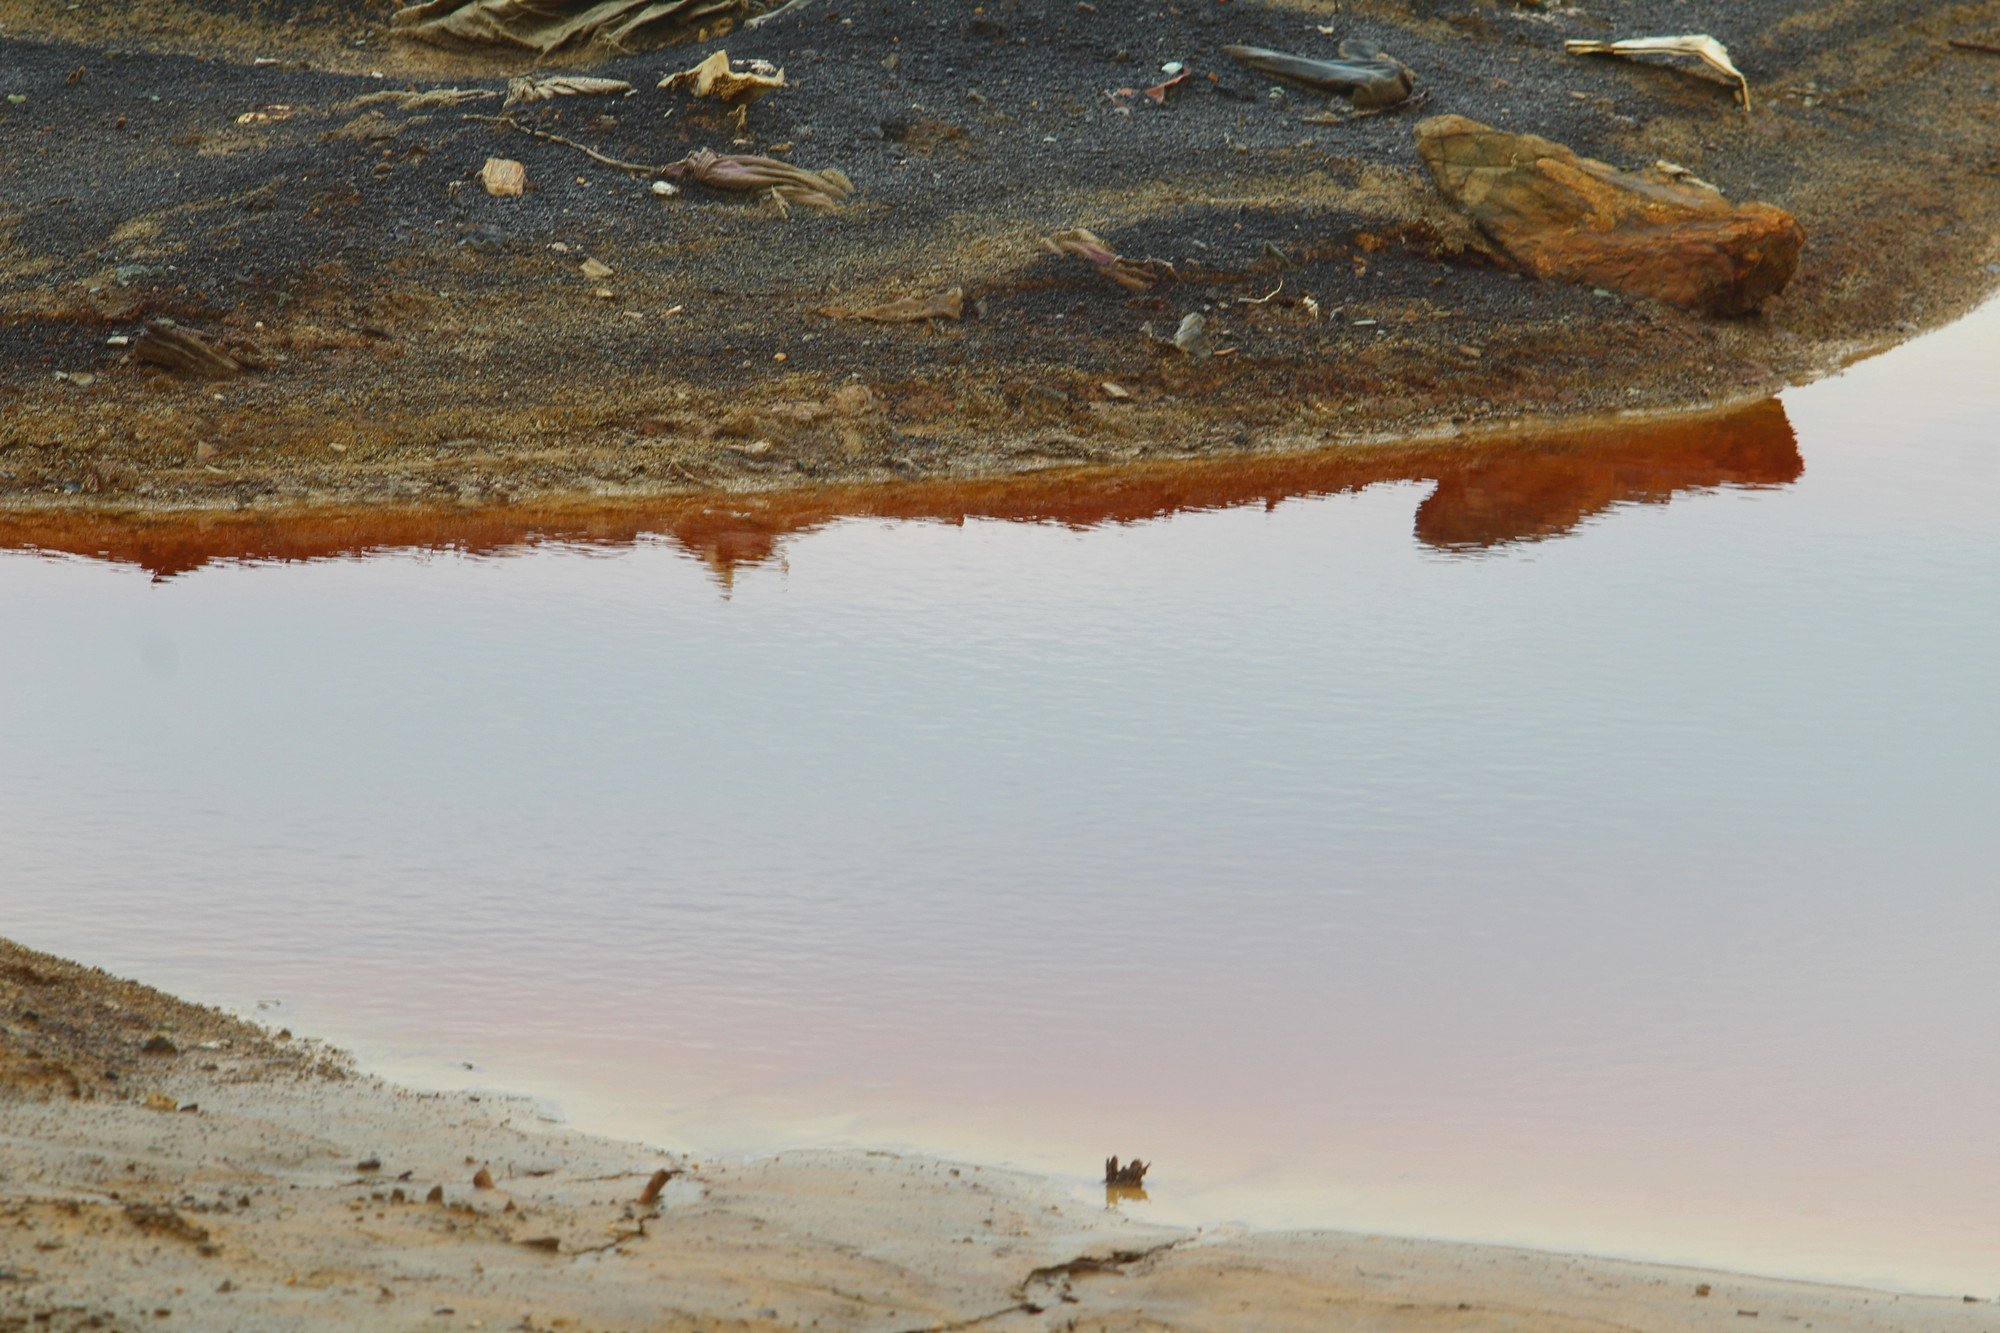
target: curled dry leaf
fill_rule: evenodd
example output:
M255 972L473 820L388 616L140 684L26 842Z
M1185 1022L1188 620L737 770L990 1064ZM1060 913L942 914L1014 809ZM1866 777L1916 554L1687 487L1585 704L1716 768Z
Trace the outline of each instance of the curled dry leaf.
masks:
M738 193L773 194L784 203L830 211L854 193L854 187L845 174L834 168L810 170L768 157L718 154L702 148L666 170L665 174L678 178L689 178L712 188Z
M448 87L425 90L386 90L363 95L343 104L340 109L352 109L376 105L387 105L397 110L410 111L454 106L502 95L495 90Z
M596 96L632 93L634 87L624 80L586 76L564 75L539 78L523 75L510 80L505 106L536 103L566 96Z
M697 65L664 78L658 86L664 89L684 89L697 98L715 98L731 106L746 105L787 85L783 70L763 61L748 62L742 69L734 68L725 50L718 50Z
M1084 229L1071 229L1043 238L1043 247L1055 255L1072 255L1086 259L1106 275L1131 292L1148 291L1161 277L1153 263L1133 261L1121 257L1106 243L1092 232Z
M543 54L589 47L626 52L688 38L702 38L743 17L749 7L746 0L419 0L395 11L389 19L392 37L457 48L513 47Z
M1566 52L1575 55L1603 54L1629 58L1653 54L1693 56L1737 84L1746 112L1751 106L1751 94L1747 78L1734 64L1726 47L1711 35L1694 34L1688 35L1625 39L1614 41L1588 40L1570 40L1565 42Z

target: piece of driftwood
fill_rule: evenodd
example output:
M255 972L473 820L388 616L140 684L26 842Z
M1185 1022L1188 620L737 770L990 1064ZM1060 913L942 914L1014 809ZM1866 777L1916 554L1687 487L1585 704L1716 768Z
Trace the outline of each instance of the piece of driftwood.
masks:
M1350 38L1339 43L1337 60L1312 58L1244 45L1224 46L1224 52L1251 69L1318 91L1343 97L1356 108L1383 108L1402 102L1410 95L1415 75L1408 67L1368 39Z
M1693 34L1610 41L1576 39L1564 42L1566 51L1574 55L1610 55L1628 58L1650 55L1681 55L1694 57L1736 83L1746 112L1751 108L1751 93L1748 79L1735 65L1726 47L1711 35Z

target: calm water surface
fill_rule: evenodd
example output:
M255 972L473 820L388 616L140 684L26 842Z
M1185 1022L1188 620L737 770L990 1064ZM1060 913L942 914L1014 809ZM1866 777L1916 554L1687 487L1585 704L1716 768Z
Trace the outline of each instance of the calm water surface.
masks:
M1378 463L1193 471L1161 484L1075 483L907 502L955 521L709 511L559 523L472 519L463 540L285 524L173 533L0 531L0 750L0 933L343 1042L398 1077L538 1091L581 1125L714 1153L822 1143L884 1145L1016 1164L1085 1181L1108 1152L1157 1158L1149 1215L1481 1238L1988 1295L2000 1290L2000 688L2000 306L1964 324L1720 425L1475 454L1436 449Z

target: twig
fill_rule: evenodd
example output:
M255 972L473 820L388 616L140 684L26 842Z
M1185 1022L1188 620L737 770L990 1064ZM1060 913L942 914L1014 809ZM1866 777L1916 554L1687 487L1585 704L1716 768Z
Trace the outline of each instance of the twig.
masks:
M774 9L747 19L743 26L745 30L753 30L787 13L804 7L810 0L788 0Z
M508 116L494 116L464 113L461 119L505 126L528 135L570 147L605 165L624 171L649 176L660 176L668 173L669 168L629 162L602 154L586 145L563 136L524 125Z
M1964 39L1948 39L1948 45L1958 49L2000 55L2000 44L1996 44Z

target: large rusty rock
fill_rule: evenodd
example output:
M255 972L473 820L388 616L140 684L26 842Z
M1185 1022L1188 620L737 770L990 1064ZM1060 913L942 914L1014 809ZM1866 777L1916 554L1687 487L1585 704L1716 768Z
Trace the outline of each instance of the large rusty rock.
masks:
M1428 118L1416 127L1418 153L1439 189L1508 257L1538 277L1604 286L1647 295L1709 314L1747 314L1785 286L1795 271L1805 233L1794 217L1763 203L1732 204L1710 186L1658 170L1628 173L1540 137L1502 132L1459 115Z

